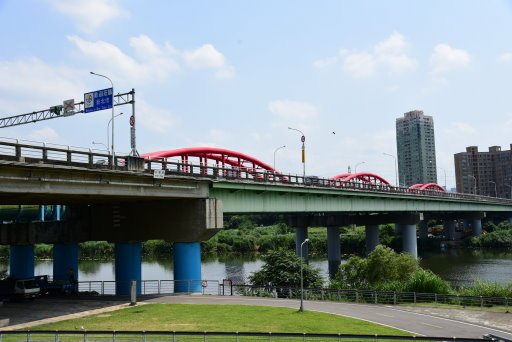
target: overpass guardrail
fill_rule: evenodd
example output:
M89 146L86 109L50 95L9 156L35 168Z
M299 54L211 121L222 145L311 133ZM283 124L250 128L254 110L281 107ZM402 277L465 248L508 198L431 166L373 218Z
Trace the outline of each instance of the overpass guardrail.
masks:
M202 341L242 342L263 341L286 341L293 342L297 341L340 342L346 341L355 342L372 341L376 342L385 341L457 341L461 342L494 341L509 341L495 336L485 336L477 338L437 337L415 336L369 335L343 334L297 333L248 332L224 332L150 331L61 331L35 330L33 331L0 331L0 341L7 341L89 341L168 341L179 342Z
M302 186L356 191L393 193L397 194L446 198L495 203L512 204L512 199L507 199L469 194L447 192L432 190L411 189L406 187L392 186L385 184L375 184L356 181L345 181L337 179L331 179L316 177L311 182L311 176L304 176L267 171L263 172L250 167L231 167L188 162L172 159L150 160L144 159L143 169L137 171L151 175L156 170L163 170L166 176L188 176L216 180L240 181L255 183L263 183L292 186ZM43 143L0 137L0 160L31 163L81 167L96 170L129 171L128 155L117 154L113 159L110 152L86 148L75 147L53 144Z

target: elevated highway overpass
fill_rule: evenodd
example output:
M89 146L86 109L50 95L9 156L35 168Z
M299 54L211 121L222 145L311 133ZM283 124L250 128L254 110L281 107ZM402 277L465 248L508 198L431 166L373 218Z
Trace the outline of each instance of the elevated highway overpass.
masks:
M23 276L33 273L33 244L39 242L52 243L57 245L55 259L73 260L72 267L76 267L77 242L93 240L105 240L116 242L116 277L121 280L140 279L140 241L151 239L163 239L175 242L175 279L200 279L200 242L208 239L222 229L223 214L269 213L285 213L296 230L297 249L306 237L308 226L326 226L328 230L328 255L333 270L339 265L340 253L338 226L354 223L367 225L367 250L372 250L378 243L378 223L394 223L400 228L404 243L404 251L416 255L416 226L420 224L420 235L425 233L427 218L442 218L449 234L454 233L454 219L469 219L475 235L481 233L481 220L485 215L509 218L512 211L512 200L428 190L394 187L383 181L363 175L344 181L336 178L311 180L300 176L283 174L256 160L248 160L246 155L215 154L212 148L200 155L198 164L187 158L172 159L161 154L148 154L145 159L126 156L116 156L114 161L108 153L86 149L74 149L55 146L26 144L9 141L0 141L0 205L66 205L66 219L44 220L25 222L5 221L0 226L0 243L11 245L11 271ZM63 266L55 273L62 275L68 269ZM117 259L122 260L127 267L117 263Z

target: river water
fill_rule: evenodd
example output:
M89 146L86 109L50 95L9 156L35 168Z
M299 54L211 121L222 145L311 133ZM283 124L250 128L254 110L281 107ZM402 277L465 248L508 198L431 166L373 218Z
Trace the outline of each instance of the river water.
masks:
M512 283L512 251L504 252L489 250L449 250L445 252L432 252L420 254L422 266L433 271L456 286L469 286L477 279L501 283ZM253 257L238 257L224 258L207 258L202 261L202 278L209 280L231 279L236 283L241 283L247 280L251 273L260 269L263 263L261 259ZM99 280L114 280L114 261L80 260L79 265L78 276L80 281ZM142 279L149 280L173 279L173 266L170 258L157 260L145 260L142 265ZM36 261L35 274L52 274L53 261L49 260ZM312 259L311 265L320 269L324 279L328 279L328 270L327 259ZM2 265L0 260L0 267L7 267Z

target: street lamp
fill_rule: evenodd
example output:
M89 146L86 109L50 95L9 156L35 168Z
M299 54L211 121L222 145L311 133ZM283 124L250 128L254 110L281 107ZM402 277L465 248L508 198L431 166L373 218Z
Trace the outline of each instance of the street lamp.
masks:
M113 123L113 119L124 114L123 112L122 112L118 114L113 116L108 122L107 127L107 144L110 145L110 137L109 133L110 129L109 128L111 123Z
M397 158L393 155L386 153L384 153L382 154L393 158L395 162L395 185L398 186L399 186L398 182L398 178L397 163Z
M474 183L475 185L474 184L473 194L475 194L476 195L477 181L476 177L472 175L468 175L468 177L470 177L474 179Z
M101 145L106 148L105 149L110 155L110 151L108 147L108 146L103 143L99 142L92 141L92 144L95 145Z
M443 168L438 166L438 168L442 170L444 174L444 184L445 190L447 190L447 186L446 175L446 170Z
M357 167L362 164L365 164L365 161L363 161L358 163L357 163L354 168L354 173L357 173Z
M303 304L303 255L303 245L309 242L309 239L307 238L301 243L300 248L300 263L301 261L300 276L301 294L300 307L299 311L302 312L304 311Z
M497 186L495 181L490 181L488 182L494 184L495 196L497 199Z
M276 167L275 169L276 161L276 153L277 151L286 147L286 145L282 145L284 146L281 146L275 149L274 152L273 167L275 173Z
M512 185L504 184L506 186L510 188L510 197L512 200Z
M112 158L111 162L112 164L112 168L114 168L115 164L115 158L114 139L114 105L113 101L114 97L114 86L112 80L108 77L104 75L96 73L91 71L90 74L105 78L111 83L112 89L112 119L111 117L112 125L112 145L111 143Z
M293 130L299 132L301 135L302 148L301 152L303 167L303 181L305 184L305 136L303 132L299 130L294 128L288 127L289 130Z

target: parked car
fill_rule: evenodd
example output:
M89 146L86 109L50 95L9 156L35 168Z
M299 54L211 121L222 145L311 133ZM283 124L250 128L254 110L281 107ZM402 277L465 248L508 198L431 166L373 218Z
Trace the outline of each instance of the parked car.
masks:
M39 296L40 292L40 288L34 278L21 279L17 279L10 277L0 281L0 300L7 299L14 300L29 299L33 299Z

